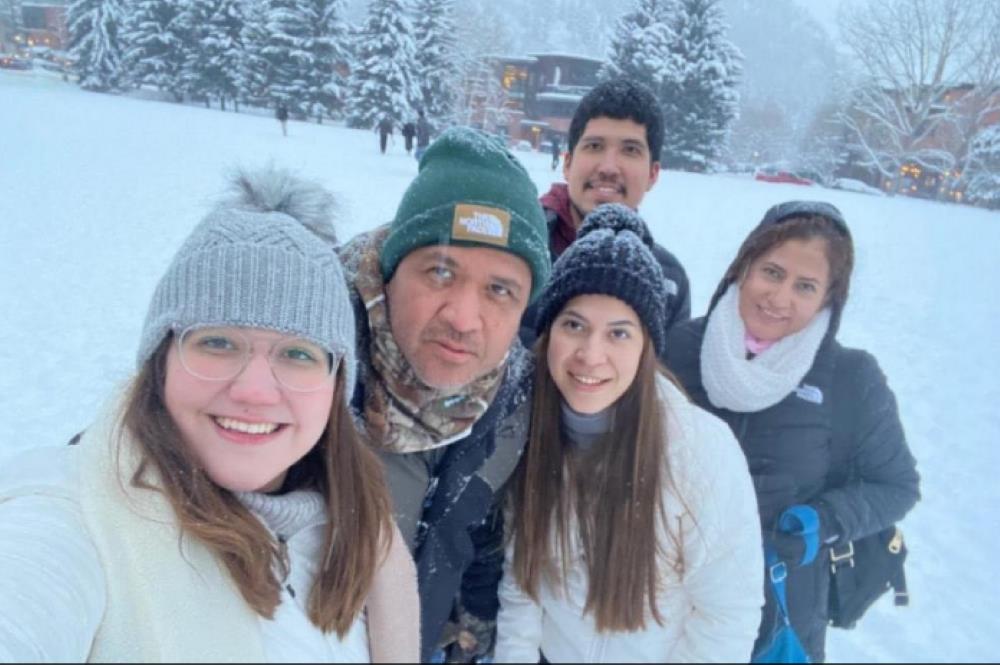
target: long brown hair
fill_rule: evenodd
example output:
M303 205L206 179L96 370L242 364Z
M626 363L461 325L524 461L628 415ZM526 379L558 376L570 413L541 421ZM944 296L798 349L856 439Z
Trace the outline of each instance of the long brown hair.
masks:
M576 517L589 579L584 613L593 612L598 631L633 631L645 628L647 605L655 622L664 624L655 602L665 561L679 571L684 567L680 547L671 547L673 560L669 561L659 534L666 532L675 546L679 542L666 520L662 496L665 483L671 482L666 457L666 416L655 379L660 372L669 375L659 364L647 333L635 379L615 405L613 430L589 451L580 454L563 440L560 431L560 394L550 374L546 358L550 334L547 330L535 345L537 360L532 418L526 458L514 476L511 494L514 548L513 567L518 583L537 603L540 583L562 584L570 565L571 517Z
M138 447L142 458L131 480L133 487L162 492L171 504L183 532L199 539L224 563L247 603L261 616L272 619L280 600L280 579L275 573L275 563L282 574L288 570L287 554L258 519L229 491L211 482L185 444L164 403L166 359L172 337L168 336L142 368L127 393L119 440L119 451L127 433ZM288 472L299 486L312 486L325 496L328 519L324 541L325 555L311 593L308 609L310 620L325 633L333 631L343 638L362 609L376 572L386 556L392 536L391 505L378 458L361 441L345 399L344 373L341 367L337 374L330 420L317 445ZM154 486L147 478L151 467L161 479Z

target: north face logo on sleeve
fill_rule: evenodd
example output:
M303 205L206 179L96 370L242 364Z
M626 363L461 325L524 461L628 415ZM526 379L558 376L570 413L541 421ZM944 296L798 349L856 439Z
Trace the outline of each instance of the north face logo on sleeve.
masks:
M510 226L510 213L501 209L471 204L457 204L455 208L452 231L452 239L480 243L492 244L503 247L508 247Z

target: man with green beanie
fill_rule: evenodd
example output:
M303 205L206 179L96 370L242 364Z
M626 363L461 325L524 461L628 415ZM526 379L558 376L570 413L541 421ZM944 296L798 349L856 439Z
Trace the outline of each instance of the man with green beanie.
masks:
M417 564L421 595L423 660L429 660L441 647L466 657L484 654L491 646L502 557L502 520L498 519L498 492L514 469L527 436L509 423L528 420L510 415L530 407L522 392L533 363L517 339L520 317L547 281L550 269L546 222L533 183L521 163L498 141L476 130L453 128L443 133L420 158L418 175L405 192L393 222L357 237L340 250L357 313L359 376L354 405L362 417L368 438L382 457L398 523Z

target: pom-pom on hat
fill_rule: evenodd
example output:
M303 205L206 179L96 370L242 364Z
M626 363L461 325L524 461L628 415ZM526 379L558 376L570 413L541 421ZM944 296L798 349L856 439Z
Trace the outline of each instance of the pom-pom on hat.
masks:
M531 299L535 298L548 279L551 267L548 245L548 229L535 185L522 165L502 144L499 139L469 128L455 127L447 130L429 147L420 160L418 174L403 196L380 256L383 280L388 282L405 256L418 248L435 245L480 246L509 252L523 258L532 272Z
M141 368L169 332L179 333L191 326L233 326L263 328L308 339L328 351L344 365L347 400L352 395L356 372L354 315L341 265L334 249L336 235L332 223L333 197L318 185L298 179L286 171L269 168L258 171L237 173L233 181L234 196L215 207L195 228L175 256L154 292L143 328L136 361Z
M651 250L653 239L646 225L636 212L624 205L615 203L599 206L584 219L576 240L556 261L549 284L541 296L536 331L539 335L546 330L568 301L579 295L598 294L616 297L634 309L650 336L658 356L663 357L665 349L664 321L667 295L662 270Z

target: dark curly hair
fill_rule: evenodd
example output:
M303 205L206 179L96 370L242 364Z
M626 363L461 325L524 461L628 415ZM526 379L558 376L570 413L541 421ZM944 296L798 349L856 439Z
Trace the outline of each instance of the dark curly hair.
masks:
M652 162L659 162L663 143L664 131L664 121L662 111L653 92L645 85L629 79L619 78L605 81L592 88L581 100L571 120L568 138L568 151L573 152L589 121L594 118L606 117L621 120L631 120L644 127Z

